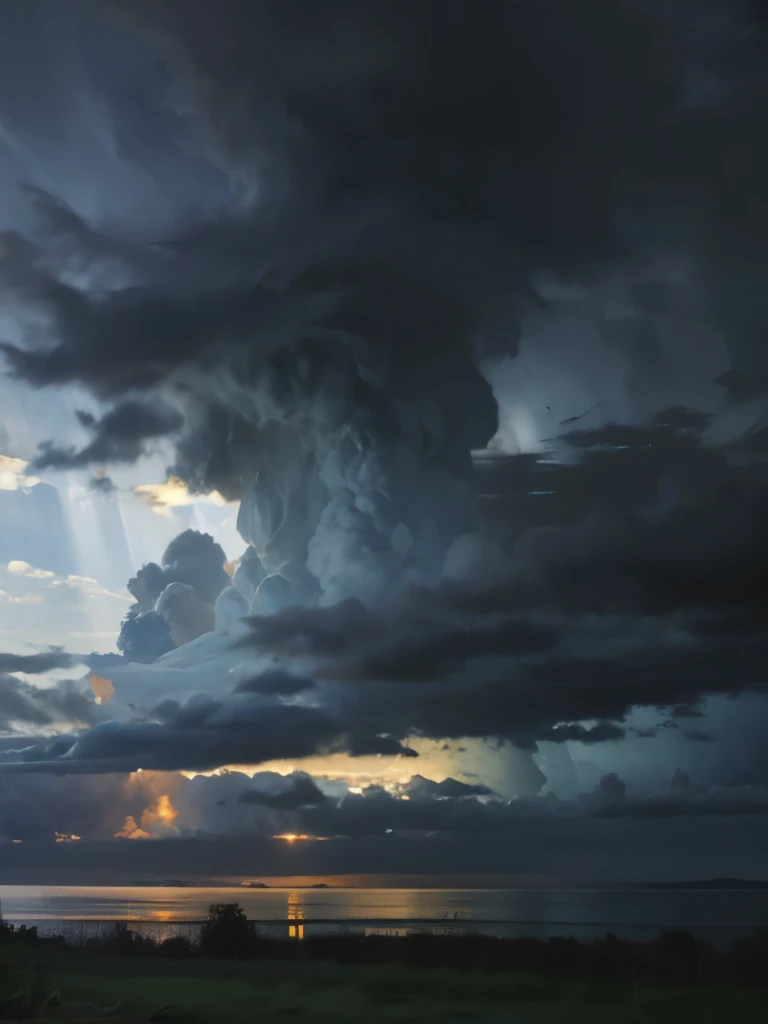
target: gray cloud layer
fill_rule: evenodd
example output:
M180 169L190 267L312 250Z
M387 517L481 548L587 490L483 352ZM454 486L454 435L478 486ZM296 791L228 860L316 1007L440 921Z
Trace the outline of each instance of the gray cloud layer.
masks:
M416 775L390 793L374 786L349 794L341 784L296 773L286 778L270 773L257 773L252 780L236 773L188 780L176 775L146 773L132 777L103 775L79 779L31 776L0 780L0 813L6 838L23 839L21 846L0 842L0 863L9 882L31 882L41 870L63 883L84 880L73 872L91 870L91 882L119 877L186 876L367 873L480 874L519 872L560 879L635 881L703 878L721 871L747 877L762 877L761 860L768 846L766 790L735 789L650 796L620 794L619 779L572 803L551 798L505 803L451 778L439 784ZM154 840L102 842L114 831L140 828ZM324 842L304 841L289 845L271 837L288 833L329 836ZM160 793L170 796L176 817L165 821L156 812ZM54 843L55 833L81 836L81 843ZM727 827L711 829L714 822L727 820Z
M68 668L78 663L76 658L60 650L53 649L47 652L31 655L18 655L7 653L0 653L0 673L10 673L19 672L27 674L42 674L57 669Z

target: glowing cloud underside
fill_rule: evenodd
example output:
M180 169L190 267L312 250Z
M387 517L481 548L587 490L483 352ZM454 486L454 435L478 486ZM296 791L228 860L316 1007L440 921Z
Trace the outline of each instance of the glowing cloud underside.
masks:
M156 801L142 812L139 823L133 815L126 816L122 828L114 834L114 838L133 839L152 839L175 834L179 831L176 822L180 813L174 808L169 794L161 794Z
M95 697L98 703L103 704L109 702L115 693L115 688L110 680L99 676L95 674L90 674L90 680L91 686Z

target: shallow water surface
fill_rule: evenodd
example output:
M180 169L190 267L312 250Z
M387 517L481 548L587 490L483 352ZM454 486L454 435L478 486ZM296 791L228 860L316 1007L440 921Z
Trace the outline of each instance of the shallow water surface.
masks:
M239 902L249 918L258 922L264 934L300 938L307 934L338 932L473 931L504 936L527 935L542 937L567 934L586 939L610 931L622 937L644 939L655 937L661 929L684 928L720 940L768 926L768 890L521 889L359 888L219 888L0 886L3 916L8 920L53 930L62 922L68 922L66 930L87 936L110 921L142 922L142 929L157 936L187 932L192 938L212 903Z

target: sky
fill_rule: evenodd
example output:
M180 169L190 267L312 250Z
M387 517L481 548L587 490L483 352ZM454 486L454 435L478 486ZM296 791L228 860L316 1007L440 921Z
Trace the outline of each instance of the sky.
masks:
M438 0L373 2L292 0L0 0L0 866L9 884L168 876L427 874L601 882L768 876L768 758L764 752L768 478L768 256L767 25L761 4L744 0Z

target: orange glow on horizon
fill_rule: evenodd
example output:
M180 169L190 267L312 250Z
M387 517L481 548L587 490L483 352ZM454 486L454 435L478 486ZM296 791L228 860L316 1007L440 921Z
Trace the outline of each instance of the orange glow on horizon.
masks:
M293 842L297 840L306 840L310 839L310 836L306 834L292 834L282 834L273 836L272 838L286 840L284 841Z
M58 843L68 842L81 841L81 837L79 835L62 833L56 831L55 833L55 842Z

